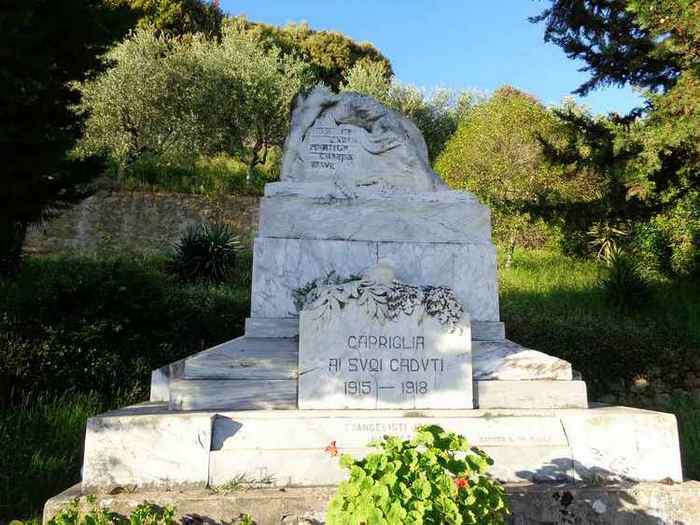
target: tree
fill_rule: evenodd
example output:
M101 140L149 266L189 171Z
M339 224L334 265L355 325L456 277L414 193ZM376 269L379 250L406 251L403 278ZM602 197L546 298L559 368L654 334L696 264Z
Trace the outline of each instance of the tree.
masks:
M436 169L452 188L474 192L492 208L494 215L494 233L509 246L506 265L509 267L518 238L529 225L529 214L540 202L541 196L545 194L566 195L573 191L580 191L575 182L565 179L563 170L551 167L545 160L543 149L539 141L540 136L552 137L557 135L559 124L555 116L534 98L513 88L506 86L498 90L487 100L476 104L461 121L458 130L449 141L435 164Z
M682 67L682 58L679 52L665 40L659 38L648 28L639 23L627 0L552 0L552 5L539 15L530 19L533 23L545 22L545 41L554 43L562 48L569 58L582 60L587 64L581 69L590 73L591 77L574 92L583 95L601 86L630 84L654 90L659 89L665 90L673 85ZM689 3L682 0L670 0L677 3ZM642 2L650 4L653 0L642 0ZM665 3L667 0L660 0L654 3Z
M202 155L224 152L236 154L247 162L250 179L257 164L264 163L269 148L282 145L286 135L292 99L307 80L306 67L298 61L285 57L275 48L265 49L234 20L224 24L220 40L198 34L186 39L161 34L153 27L140 29L108 53L105 60L114 66L94 79L82 83L79 88L84 98L75 110L88 115L84 135L76 150L79 155L105 154L117 164L122 172L133 167L134 163L147 157L164 164L187 165Z
M4 3L0 26L0 53L3 57L3 66L0 72L0 145L5 165L2 174L2 190L0 194L0 271L17 265L25 232L29 224L39 221L84 196L85 185L98 171L93 160L78 162L67 158L66 154L79 136L81 121L68 107L79 100L79 93L70 86L69 82L83 80L101 66L97 56L116 38L124 34L128 26L128 13L123 10L107 8L100 0L9 0Z
M460 118L472 104L473 94L466 92L458 95L449 90L443 89L436 90L430 95L416 87L399 83L391 74L383 63L363 60L353 66L345 75L344 80L340 87L340 91L353 91L374 97L387 106L396 110L410 118L423 134L428 148L429 158L432 163L436 159L450 137L455 131Z
M127 7L132 11L133 24L143 28L151 26L162 32L173 35L180 35L190 33L219 34L224 15L217 0L105 0L116 6Z
M289 56L309 65L314 84L323 83L334 90L338 89L348 71L359 62L369 62L383 64L384 75L388 78L392 75L391 63L372 44L365 42L359 43L338 32L313 30L305 23L288 25L281 27L248 21L245 17L236 17L235 22L247 32L251 33L253 38L267 48L275 47L285 56Z
M313 82L306 65L292 56L284 56L275 46L265 49L255 36L247 33L240 21L234 19L226 25L220 47L222 62L221 66L226 75L241 87L241 98L233 101L235 105L226 107L221 126L222 133L235 152L244 159L248 167L248 183L252 182L256 165L265 163L269 149L283 146L288 130L290 111L294 98L303 86L309 86Z
M589 140L599 131L599 140L588 141L594 152L590 158L608 159L608 164L599 161L597 168L607 182L618 181L612 185L624 199L609 195L606 216L625 217L633 207L635 242L643 246L640 252L655 250L658 258L668 260L654 265L675 274L689 274L700 270L700 137L700 3L684 0L578 0L574 1L554 0L551 7L533 21L546 21L545 39L561 45L570 57L584 59L592 77L577 90L583 94L600 85L626 83L645 89L646 105L623 119L612 115L603 128L591 126L590 122L570 120L569 132L578 139ZM553 149L553 162L568 162Z

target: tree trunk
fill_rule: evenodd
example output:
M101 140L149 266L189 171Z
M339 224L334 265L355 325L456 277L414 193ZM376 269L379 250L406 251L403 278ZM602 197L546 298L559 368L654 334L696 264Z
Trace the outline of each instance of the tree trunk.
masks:
M11 275L19 270L22 258L22 250L27 231L28 225L26 222L2 218L0 224L0 276L5 275Z
M508 269L512 266L513 257L516 244L516 234L515 230L511 231L511 232L508 244L507 253L505 264L505 268Z
M249 162L247 166L246 179L246 183L250 186L252 186L254 182L255 177L255 173L254 168L257 163L256 159L255 158Z

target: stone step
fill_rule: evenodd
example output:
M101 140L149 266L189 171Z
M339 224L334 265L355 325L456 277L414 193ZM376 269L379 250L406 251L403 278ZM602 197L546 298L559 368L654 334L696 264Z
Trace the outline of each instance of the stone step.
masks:
M598 482L625 479L637 481L682 480L682 476L676 419L672 414L620 407L597 407L586 409L386 410L271 410L171 412L165 404L142 404L90 418L87 427L82 487L108 490L115 485L172 489L192 486L219 485L236 478L266 481L276 485L332 485L344 476L337 459L324 450L334 441L340 453L347 452L359 456L367 452L366 443L387 434L410 438L418 425L437 424L466 436L471 444L486 450L495 460L493 475L504 481L545 480L578 480ZM272 386L264 385L263 389L274 391Z
M269 380L257 379L177 379L170 382L170 410L222 410L297 409L297 379L273 379ZM488 409L528 408L541 409L588 408L586 385L583 381L475 381L474 386L474 398L475 408Z
M700 482L688 481L684 483L625 483L612 485L550 484L513 483L504 486L512 514L508 522L513 524L592 523L599 525L647 524L652 525L700 525ZM258 525L323 525L328 504L337 491L336 487L288 487L283 491L273 488L254 488L229 492L201 490L148 492L131 491L93 496L82 494L79 484L48 500L44 512L44 525L59 512L77 501L82 511L87 512L96 505L126 516L146 499L162 506L169 505L175 509L175 523L184 523L200 520L204 523L230 523L233 517L249 513Z
M183 375L183 379L233 379L256 380L293 379L297 378L298 356L298 342L292 339L282 338L263 338L241 337L222 344L190 357L185 360Z
M586 383L582 381L534 381L520 380L518 381L474 381L474 387L475 391L474 396L475 406L480 409L505 408L588 408Z
M170 382L170 395L169 408L174 411L191 410L217 410L221 409L236 410L264 410L297 409L297 379L250 380L212 379L178 379Z

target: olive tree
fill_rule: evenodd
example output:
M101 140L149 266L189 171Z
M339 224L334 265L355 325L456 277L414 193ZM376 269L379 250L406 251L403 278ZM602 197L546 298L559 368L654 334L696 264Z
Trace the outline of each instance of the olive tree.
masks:
M244 30L239 20L234 19L225 24L221 42L217 47L215 66L221 75L238 88L237 96L231 97L223 93L221 104L229 104L219 109L220 118L219 131L225 139L221 146L229 148L247 163L248 169L248 181L252 180L255 166L265 163L269 150L276 146L282 146L288 131L290 111L293 99L303 86L312 82L307 66L290 56L285 56L275 47L263 48L254 36Z
M144 157L153 157L161 164L184 165L192 163L200 156L224 152L236 155L247 164L250 179L256 165L263 163L270 148L281 144L286 134L290 104L294 96L306 81L306 66L292 59L282 57L276 48L265 49L235 23L224 24L220 41L199 34L176 37L160 34L152 27L137 29L130 37L110 51L104 58L112 66L97 78L78 84L83 97L75 111L87 114L84 134L76 149L77 155L105 154L117 164L122 172Z
M341 91L352 91L371 96L388 106L402 113L412 120L421 131L426 141L431 162L435 160L451 135L455 132L461 114L471 105L472 95L468 93L457 94L447 89L439 89L429 93L416 87L398 82L384 63L367 60L362 60L354 65L346 74L340 87Z

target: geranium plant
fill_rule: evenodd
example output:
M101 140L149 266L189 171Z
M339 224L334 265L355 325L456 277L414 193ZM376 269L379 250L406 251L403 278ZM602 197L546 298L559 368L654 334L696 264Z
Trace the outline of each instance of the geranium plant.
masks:
M503 524L509 512L502 485L487 473L493 461L486 453L475 447L470 447L465 437L433 425L419 427L410 441L389 435L369 445L380 450L369 454L363 459L356 459L349 455L341 455L341 465L349 471L349 479L341 483L335 496L329 506L326 519L328 525L385 525L422 524L429 525L452 524Z

